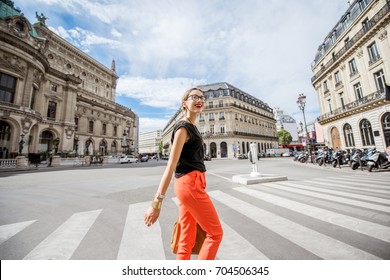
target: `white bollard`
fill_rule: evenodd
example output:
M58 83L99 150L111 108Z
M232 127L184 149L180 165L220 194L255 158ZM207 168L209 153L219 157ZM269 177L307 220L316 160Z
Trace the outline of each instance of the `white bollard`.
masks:
M257 147L255 143L251 143L250 146L250 152L248 152L248 157L250 161L252 164L252 172L250 173L250 177L260 177L261 175L258 171L258 154Z

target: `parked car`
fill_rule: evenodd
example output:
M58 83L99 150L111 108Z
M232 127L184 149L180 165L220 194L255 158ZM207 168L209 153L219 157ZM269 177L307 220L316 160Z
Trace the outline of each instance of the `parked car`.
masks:
M123 155L121 156L120 157L119 161L121 164L125 163L134 163L139 161L138 158L137 158L133 156L127 155Z
M128 159L130 159L130 163L138 163L139 161L139 159L137 157L133 156L128 156Z
M283 152L281 156L284 157L290 157L291 156L290 152L284 152L284 154Z

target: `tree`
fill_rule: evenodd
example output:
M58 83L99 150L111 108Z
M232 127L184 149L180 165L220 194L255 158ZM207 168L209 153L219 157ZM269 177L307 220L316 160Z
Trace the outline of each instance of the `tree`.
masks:
M292 139L292 137L290 133L284 129L279 130L281 131L277 131L277 134L279 145L287 145L291 143Z

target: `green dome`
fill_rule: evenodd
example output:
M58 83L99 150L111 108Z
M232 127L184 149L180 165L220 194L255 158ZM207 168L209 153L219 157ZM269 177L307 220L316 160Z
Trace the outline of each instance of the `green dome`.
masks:
M28 25L29 25L29 34L33 37L40 39L45 39L41 37L40 37L31 23L24 17L23 13L21 13L20 9L14 7L14 5L13 1L7 0L0 0L0 20L4 20L10 17L17 16L23 17Z

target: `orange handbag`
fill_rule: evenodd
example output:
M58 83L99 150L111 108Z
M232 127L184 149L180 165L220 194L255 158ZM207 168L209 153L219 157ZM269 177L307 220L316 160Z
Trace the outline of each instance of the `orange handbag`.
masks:
M201 248L206 237L206 232L201 228L199 224L197 224L197 228L196 239L195 244L192 250L191 254L199 254ZM179 240L180 238L181 227L179 221L176 221L173 229L171 241L171 249L174 254L177 254Z

